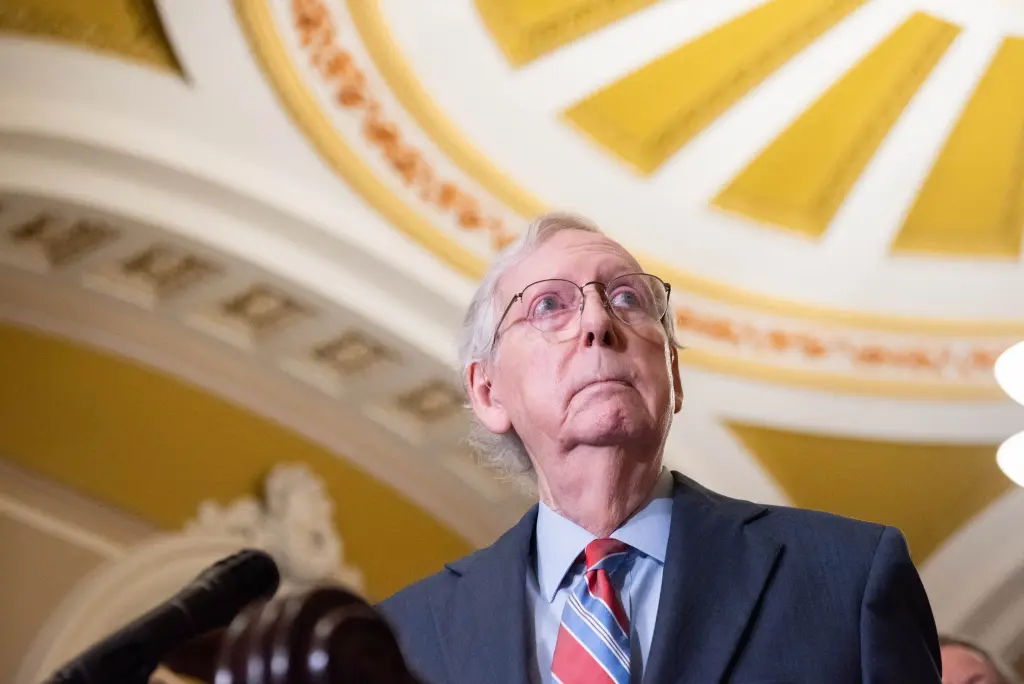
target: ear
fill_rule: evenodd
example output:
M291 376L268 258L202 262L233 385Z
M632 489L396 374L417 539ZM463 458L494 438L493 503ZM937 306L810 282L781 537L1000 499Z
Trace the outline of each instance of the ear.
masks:
M672 346L670 353L670 364L674 391L675 401L674 412L677 413L681 411L684 395L678 361L678 348Z
M473 412L482 425L494 434L501 434L508 432L512 426L509 416L493 390L491 382L482 363L475 361L468 366L465 375L465 383Z

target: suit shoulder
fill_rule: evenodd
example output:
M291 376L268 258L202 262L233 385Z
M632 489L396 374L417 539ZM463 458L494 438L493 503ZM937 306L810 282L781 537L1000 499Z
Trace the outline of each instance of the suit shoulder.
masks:
M815 555L829 557L869 568L888 526L881 524L863 521L831 513L783 506L766 506L763 515L752 523L761 533L767 534L786 545L790 549L810 552Z
M431 604L450 592L456 575L447 567L413 583L380 602L377 606L390 620L401 623L407 622L411 618L423 616L429 612Z
M416 674L420 681L429 682L449 681L443 649L443 606L450 600L457 576L447 567L402 589L375 606L390 625L396 637L409 669Z
M887 526L881 524L861 520L850 517L822 511L785 506L767 505L766 522L781 528L821 530L841 535L845 538L857 538L872 539L876 542Z
M886 526L882 524L864 521L850 517L822 511L777 505L766 505L765 522L781 529L791 529L796 530L805 529L826 531L846 537L873 539L876 543Z
M537 510L534 505L518 523L490 545L480 549L447 564L439 571L406 587L379 604L379 608L392 619L405 619L418 617L431 608L445 604L456 589L459 580L474 564L505 566L519 558L528 551Z
M709 489L680 473L673 472L677 487L677 495L682 492L697 504L696 510L702 510L712 515L723 515L741 522L748 531L769 537L791 549L817 554L838 555L847 559L866 558L870 563L887 530L898 531L883 525L825 512L779 505L768 505L731 497Z
M827 545L833 544L859 550L867 550L873 553L887 527L883 525L826 512L789 506L763 504L728 496L708 489L684 476L676 474L679 485L688 487L699 499L703 509L739 519L759 533L768 535L782 542L816 542Z

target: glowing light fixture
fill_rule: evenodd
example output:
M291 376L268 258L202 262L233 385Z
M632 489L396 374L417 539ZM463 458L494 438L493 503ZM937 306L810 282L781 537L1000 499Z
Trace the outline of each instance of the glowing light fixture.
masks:
M1024 341L1008 349L997 359L994 370L996 381L1005 392L1016 402L1024 405ZM1024 487L1024 430L1006 440L999 448L997 454L997 464L1006 475L1017 485Z
M1024 487L1024 430L1004 441L997 451L997 464L1006 476L1019 486Z
M1020 342L1006 350L997 360L994 367L995 379L1004 391L1016 402L1024 405L1024 342Z

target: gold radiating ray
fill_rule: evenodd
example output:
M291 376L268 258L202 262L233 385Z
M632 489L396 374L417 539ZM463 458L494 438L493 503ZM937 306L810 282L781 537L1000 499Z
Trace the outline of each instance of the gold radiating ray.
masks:
M895 253L925 253L982 257L1019 257L1024 226L1024 38L1009 38L1004 41L979 84L934 166L892 246Z
M709 124L783 64L862 4L865 0L773 0L701 36L598 91L567 110L564 115L583 132L643 173L651 173Z
M996 445L955 445L889 442L824 436L735 423L728 426L797 507L828 512L899 527L907 538L916 562L921 563L961 526L1007 491L1012 485L995 464Z
M61 41L98 51L112 54L180 75L184 73L164 28L155 0L0 0L0 31Z
M614 3L603 0L476 0L478 13L497 44L513 66L520 66L651 5L659 0L620 0Z
M881 42L794 122L713 200L717 207L814 237L822 236L857 178L905 107L959 32L959 27L917 12Z

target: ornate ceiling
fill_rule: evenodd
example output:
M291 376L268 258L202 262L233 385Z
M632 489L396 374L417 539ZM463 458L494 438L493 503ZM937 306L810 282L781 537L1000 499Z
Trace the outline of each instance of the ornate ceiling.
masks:
M440 550L485 543L520 514L527 499L475 467L465 455L453 345L462 311L491 256L546 207L569 208L592 217L673 285L675 318L682 336L686 404L668 444L668 463L729 494L824 509L899 525L907 535L944 628L970 632L1010 658L1024 652L1024 602L1004 598L1024 579L1024 544L1015 533L1024 498L995 468L995 446L1024 425L1024 413L1000 391L991 374L996 356L1023 337L1024 154L1024 8L1019 3L930 0L644 0L610 3L593 0L237 0L232 4L19 0L0 12L0 283L1 344L22 383L6 396L5 454L166 525L176 520L173 496L129 496L113 471L130 473L133 492L150 472L195 499L248 488L278 450L305 450L336 478L372 477L411 503L398 527L423 510ZM86 396L66 418L67 444L41 427L47 403L25 389L42 380L54 396ZM130 456L161 433L175 437L143 471ZM97 385L138 372L124 365L140 363L172 378ZM352 557L366 568L387 566L368 541ZM248 418L226 418L237 433L216 430L208 420L244 409ZM216 483L194 478L217 453ZM388 590L407 578L384 576L376 586Z

